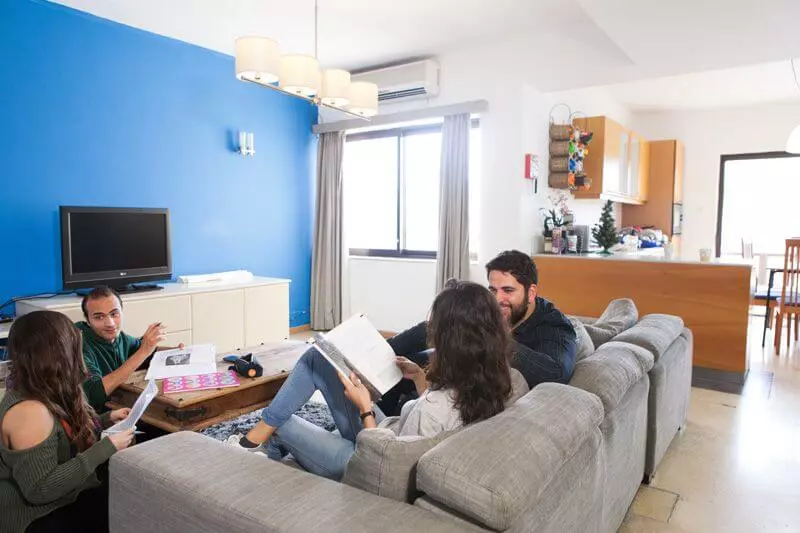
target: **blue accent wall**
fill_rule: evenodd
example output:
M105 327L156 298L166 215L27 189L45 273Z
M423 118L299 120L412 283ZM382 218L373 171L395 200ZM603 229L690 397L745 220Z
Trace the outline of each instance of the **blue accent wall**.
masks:
M316 120L316 109L304 101L237 81L232 57L39 0L0 0L0 269L0 303L14 296L62 289L58 205L83 205L169 208L171 213L173 269L175 276L246 268L256 275L291 278L291 325L309 323L313 180L316 142L311 129ZM257 156L244 158L235 153L239 130L254 131Z

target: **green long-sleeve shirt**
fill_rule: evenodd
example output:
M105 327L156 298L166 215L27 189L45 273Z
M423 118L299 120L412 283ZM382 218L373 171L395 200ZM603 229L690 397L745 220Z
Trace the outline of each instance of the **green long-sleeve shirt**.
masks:
M89 403L99 414L106 410L105 404L108 399L102 382L102 378L121 367L141 346L141 340L121 332L114 341L110 342L96 334L84 320L75 324L81 332L83 337L83 355L86 366L90 376L84 384L84 389Z
M99 485L94 469L105 462L116 452L116 448L108 438L101 439L83 452L74 454L69 440L61 424L56 421L52 433L40 444L26 450L9 450L0 441L0 533L22 533L32 521L74 501L81 490ZM13 390L8 390L0 403L0 423L8 410L22 400Z

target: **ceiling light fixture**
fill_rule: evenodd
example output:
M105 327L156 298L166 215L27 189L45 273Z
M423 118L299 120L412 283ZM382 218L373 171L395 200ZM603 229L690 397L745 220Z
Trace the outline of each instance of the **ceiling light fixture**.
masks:
M320 70L317 53L318 29L318 0L314 2L314 55L291 54L282 56L277 42L269 38L257 36L248 36L237 38L235 46L235 67L237 79L252 83L309 101L315 105L331 108L359 118L366 119L378 113L378 88L376 84L367 82L350 82L350 72L339 69Z
M792 131L787 141L785 151L792 154L800 154L800 125L797 125ZM795 83L799 91L800 89L800 81L798 78L794 63L794 58L790 58Z

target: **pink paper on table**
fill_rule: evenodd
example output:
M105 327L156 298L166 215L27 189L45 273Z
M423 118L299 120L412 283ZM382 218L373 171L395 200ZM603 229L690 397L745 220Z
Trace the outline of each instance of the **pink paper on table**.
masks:
M239 378L234 371L229 370L224 372L167 378L164 379L162 385L164 393L190 392L217 388L234 387L240 384Z

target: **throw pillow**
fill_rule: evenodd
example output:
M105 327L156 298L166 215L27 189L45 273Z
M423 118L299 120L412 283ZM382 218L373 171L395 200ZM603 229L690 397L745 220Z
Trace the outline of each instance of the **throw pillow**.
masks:
M595 351L595 346L583 322L582 323L578 317L568 316L569 319L576 333L576 362L583 360Z
M617 335L630 328L638 321L638 311L634 303L631 299L624 298L613 300L609 305L597 321L592 324L585 324L584 326L594 344L596 350L603 344L611 340Z

